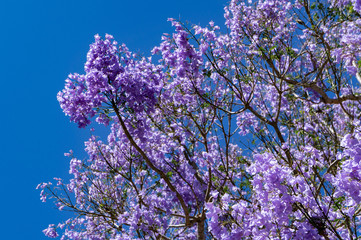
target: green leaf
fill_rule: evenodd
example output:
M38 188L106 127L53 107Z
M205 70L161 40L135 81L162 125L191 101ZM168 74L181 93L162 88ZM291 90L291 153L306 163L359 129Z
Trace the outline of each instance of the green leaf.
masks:
M173 174L174 173L170 171L168 172L167 172L166 176L169 178L171 178Z

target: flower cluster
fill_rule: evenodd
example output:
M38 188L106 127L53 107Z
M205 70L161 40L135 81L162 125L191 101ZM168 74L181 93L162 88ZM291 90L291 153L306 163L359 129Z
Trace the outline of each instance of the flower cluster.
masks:
M104 124L109 124L109 106L115 105L124 110L135 112L151 111L156 101L156 95L160 88L159 84L163 74L159 69L144 58L138 61L135 60L136 56L130 52L125 45L119 47L117 41L112 41L113 37L110 35L106 35L106 39L102 40L97 34L95 37L95 43L91 44L85 65L85 70L86 74L71 74L67 80L64 90L58 93L58 101L65 114L70 116L71 121L77 122L79 127L84 127L91 123L90 119L97 114L97 122Z

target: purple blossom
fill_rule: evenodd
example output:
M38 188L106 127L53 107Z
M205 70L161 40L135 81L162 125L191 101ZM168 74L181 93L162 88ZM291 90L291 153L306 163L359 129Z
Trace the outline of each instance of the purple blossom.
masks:
M43 232L45 235L46 236L50 238L54 238L58 237L58 234L55 229L55 225L54 224L50 224L47 229L44 229Z

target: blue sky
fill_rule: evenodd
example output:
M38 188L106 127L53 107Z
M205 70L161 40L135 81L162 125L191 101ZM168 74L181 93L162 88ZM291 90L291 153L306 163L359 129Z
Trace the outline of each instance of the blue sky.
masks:
M85 158L83 143L89 136L89 130L79 129L64 116L56 100L56 94L64 87L64 81L69 73L77 72L82 73L87 51L93 39L94 34L112 34L119 43L124 43L133 51L138 51L148 55L152 47L159 44L161 36L164 32L172 33L172 28L166 18L170 17L197 24L206 25L211 19L222 27L223 23L223 8L228 2L224 0L178 0L174 1L158 0L153 1L143 0L134 1L110 0L52 0L24 1L2 0L0 10L0 73L1 87L0 102L1 112L0 125L2 129L0 148L1 152L0 163L0 182L2 186L0 196L1 212L0 225L1 239L24 240L47 239L41 232L48 224L62 222L69 214L55 210L50 202L42 203L39 199L39 191L34 190L38 183L51 180L55 177L68 178L69 159L62 154L72 148L78 158Z

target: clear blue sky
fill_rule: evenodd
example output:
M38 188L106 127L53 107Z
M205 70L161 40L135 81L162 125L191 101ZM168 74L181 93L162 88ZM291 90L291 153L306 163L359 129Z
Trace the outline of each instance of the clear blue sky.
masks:
M125 43L133 51L139 51L148 56L152 47L159 44L161 36L164 32L170 33L172 29L166 20L170 17L197 24L205 25L211 20L223 27L223 8L228 2L224 0L153 0L124 1L120 0L27 0L2 0L0 10L0 73L1 89L0 100L1 114L0 173L1 193L0 198L1 212L0 225L1 239L22 240L33 240L46 239L41 232L50 223L57 223L65 219L67 215L54 209L50 202L43 204L39 199L39 191L34 190L38 183L52 180L53 177L69 178L68 170L69 160L62 154L72 148L77 156L84 158L83 143L89 136L89 131L79 129L64 116L56 100L56 94L64 87L64 81L69 73L82 72L89 45L93 40L94 34L98 33L103 36L107 33L112 34L119 43Z

